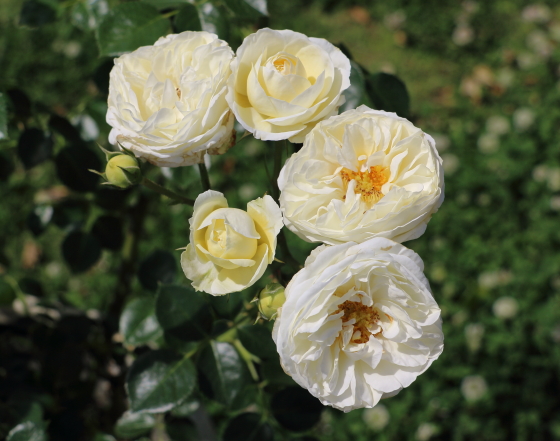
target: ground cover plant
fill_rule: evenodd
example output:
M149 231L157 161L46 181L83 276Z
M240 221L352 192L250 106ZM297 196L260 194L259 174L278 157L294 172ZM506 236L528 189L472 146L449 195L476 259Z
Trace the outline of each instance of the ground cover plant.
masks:
M138 2L46 1L6 2L2 4L0 107L0 227L0 289L2 304L0 346L1 414L0 435L9 439L203 439L291 439L544 440L560 438L558 370L560 267L558 221L560 206L559 110L560 12L554 4L502 0L494 2L304 2L262 2L149 2L133 20L141 32L124 35L117 11L138 6ZM250 302L269 281L288 281L315 246L285 230L286 246L296 262L289 262L279 245L278 259L258 282L240 293L222 297L180 295L191 286L180 268L180 248L189 243L190 205L170 203L170 198L142 185L123 190L100 185L103 180L86 169L103 172L107 160L96 144L108 148L109 127L106 122L109 73L115 55L155 41L162 34L206 27L235 48L259 28L290 29L337 44L353 62L352 85L363 84L363 90L350 89L342 112L362 104L399 113L434 137L445 167L446 199L422 236L404 244L421 255L434 297L441 309L446 348L436 362L409 387L371 409L342 412L324 407L281 370L268 321L253 324L259 309ZM231 207L242 208L268 191L273 197L274 147L250 136L239 140L244 131L238 124L238 143L225 155L213 156L208 171L211 188L223 193ZM193 201L205 188L197 166L163 169L147 165L142 172L149 180ZM183 339L193 302L202 305L196 322L212 337L196 357L196 372L182 360L200 344ZM142 372L141 362L163 367L157 395L133 397L135 372ZM405 83L411 99L385 100L376 84L387 76L395 75ZM196 390L181 380L198 375ZM284 159L300 147L296 144L283 153ZM238 325L236 337L225 332ZM187 311L180 318L169 311Z

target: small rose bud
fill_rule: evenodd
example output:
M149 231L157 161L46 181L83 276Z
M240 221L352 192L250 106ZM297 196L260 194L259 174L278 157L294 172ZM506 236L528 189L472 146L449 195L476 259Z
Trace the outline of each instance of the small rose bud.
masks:
M277 283L273 283L268 285L260 292L258 304L259 310L262 317L268 320L274 320L277 314L277 310L283 305L286 300L285 293L285 288L281 285Z
M132 185L139 183L141 175L137 160L133 157L128 155L119 155L113 157L108 161L105 172L106 177L108 182L113 185L122 188L126 188Z

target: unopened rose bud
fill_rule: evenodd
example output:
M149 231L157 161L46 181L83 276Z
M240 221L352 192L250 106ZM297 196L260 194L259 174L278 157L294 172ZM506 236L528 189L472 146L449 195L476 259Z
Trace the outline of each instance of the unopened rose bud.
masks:
M269 284L260 292L259 297L258 305L261 316L266 319L271 320L275 319L279 308L283 305L286 299L285 294L285 288L281 285L277 283Z
M106 177L108 182L113 185L122 188L126 188L132 185L139 183L141 176L140 168L139 168L137 160L133 157L128 155L119 155L113 157L108 161L105 172Z

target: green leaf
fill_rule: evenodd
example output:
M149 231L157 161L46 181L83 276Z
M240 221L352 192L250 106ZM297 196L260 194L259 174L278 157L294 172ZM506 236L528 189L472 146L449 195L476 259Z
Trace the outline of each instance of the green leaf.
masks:
M189 397L194 389L196 382L196 370L193 364L187 357L168 350L157 350L145 353L134 362L127 376L127 389L131 405L131 410L135 412L142 412L159 413L169 411Z
M80 192L90 192L95 190L99 180L99 176L88 170L94 170L101 171L101 161L95 153L84 145L76 145L62 149L55 158L55 162L58 178L67 186L73 190Z
M148 413L134 413L130 411L126 411L117 422L115 428L115 434L121 438L136 438L150 431L155 425L156 421L154 416Z
M298 386L287 388L275 394L271 401L271 409L274 416L279 423L288 430L295 431L304 431L313 427L320 419L323 406L318 399L314 397L306 390Z
M158 339L162 334L162 330L155 316L155 299L146 297L133 299L126 305L121 315L119 323L119 329L124 338L126 344L137 346Z
M74 231L67 235L62 244L62 254L64 259L74 273L79 273L87 270L96 263L101 256L101 248L97 240L93 235L85 233L81 231Z
M272 441L274 438L274 434L272 429L268 424L263 422L261 415L254 413L243 413L230 420L223 434L223 441Z
M365 79L361 68L356 62L350 61L351 66L350 81L350 86L343 93L347 101L340 107L339 114L347 110L354 109L363 104L365 92Z
M389 112L394 112L398 115L405 118L409 117L410 98L405 84L396 76L382 72L373 74L366 78L366 90L373 103L376 108Z
M161 285L156 300L156 317L167 335L185 342L197 341L203 339L210 333L212 326L212 317L210 307L207 299L207 295L196 291L190 287L186 287L173 285Z
M52 137L41 130L36 128L32 128L24 131L21 135L18 142L17 153L19 158L24 165L25 169L30 169L51 157L53 148L53 142Z
M146 257L140 264L138 272L138 277L140 282L144 288L153 291L157 290L160 283L170 283L174 280L177 269L177 264L173 254L164 250L156 250Z
M288 375L285 372L280 365L279 358L271 358L267 360L264 360L261 366L261 373L262 377L266 380L268 384L278 386L292 386L296 385L295 381Z
M144 2L153 6L160 10L172 8L178 8L189 2L189 0L144 0Z
M0 93L0 139L8 139L8 126L7 101L7 97L5 93Z
M106 56L118 55L135 50L141 46L152 45L156 42L158 38L167 34L169 30L169 21L159 13L155 7L149 4L141 2L130 2L119 4L103 17L99 25L97 32L97 38L101 56Z
M213 33L218 35L220 39L227 41L229 36L229 21L226 12L223 8L216 6L209 2L206 2L199 6L199 14L202 30Z
M92 234L96 237L103 248L113 251L118 251L122 246L124 242L124 235L122 222L120 218L108 215L104 215L97 218L91 230Z
M37 0L27 0L22 6L20 13L20 17L19 24L32 27L38 27L55 21L56 17L56 11L46 4Z
M44 429L43 424L39 424L31 421L28 421L21 423L11 429L7 436L6 441L47 441L47 436Z
M222 296L210 296L210 303L213 309L219 317L227 319L231 319L235 318L243 306L243 295L240 293L235 293Z
M244 347L250 352L263 360L274 359L278 359L278 354L270 331L265 326L259 325L251 325L238 328L237 333L238 337Z
M215 399L228 407L231 406L238 395L249 381L248 371L246 365L232 344L224 342L220 342L212 341L202 352L199 359L198 366L201 373L209 383Z
M14 165L10 157L4 152L0 152L0 182L4 182L7 181L14 170Z
M11 305L13 301L16 297L16 293L13 288L11 284L4 280L4 278L0 275L0 306Z
M116 440L112 435L101 433L97 433L93 439L93 441L116 441Z
M267 4L267 0L229 0L227 3L228 7L233 10L234 13L240 17L252 17L250 18L258 17L261 15L268 16Z
M186 417L192 414L198 410L200 406L200 403L193 395L176 407L171 411L171 415L181 418Z
M200 440L198 432L194 424L191 419L187 418L178 418L170 415L166 415L165 421L166 431L171 441L191 441Z
M201 31L202 27L196 6L189 4L185 4L181 8L177 14L174 19L174 23L175 31L178 33L186 31Z

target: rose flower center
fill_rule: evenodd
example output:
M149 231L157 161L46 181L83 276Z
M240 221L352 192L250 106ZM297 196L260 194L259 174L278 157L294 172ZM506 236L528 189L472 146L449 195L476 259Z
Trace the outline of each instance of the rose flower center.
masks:
M346 168L343 168L340 173L346 189L351 180L356 180L356 185L354 189L355 194L361 194L364 201L373 204L379 201L384 195L381 190L382 186L388 181L387 171L384 167L378 165L370 167L369 170L361 172L355 172Z
M343 323L345 323L352 319L356 319L353 325L353 337L351 341L358 344L368 342L370 337L372 334L369 328L379 322L380 317L378 312L370 306L367 306L359 302L347 300L339 305L335 313L344 312L344 314L341 318Z

